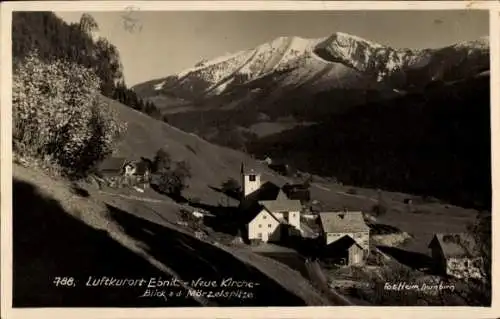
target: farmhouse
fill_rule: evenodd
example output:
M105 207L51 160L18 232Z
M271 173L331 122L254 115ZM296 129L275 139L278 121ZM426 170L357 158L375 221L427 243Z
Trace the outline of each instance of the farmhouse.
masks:
M130 161L120 157L111 157L103 160L97 167L98 174L112 187L120 187L125 185L134 186L141 183L145 189L149 183L150 177L150 168L147 162L143 161Z
M302 209L300 201L289 199L280 187L272 183L268 182L261 184L261 175L258 170L250 166L241 165L241 174L243 189L243 197L241 200L239 210L241 215L240 219L244 227L244 233L249 240L259 240L264 242L273 241L275 242L283 240L287 237L301 234L300 213Z
M131 166L126 164L128 164L126 159L121 157L111 157L104 159L98 166L98 170L100 174L104 177L120 176L124 172L126 168L130 170Z
M462 233L455 233L445 234L439 233L434 235L429 245L435 268L440 274L451 276L458 278L481 278L482 259L479 254L474 238L470 234Z
M345 265L362 264L368 255L369 249L369 228L364 221L362 212L322 212L318 214L321 227L321 237L324 242L325 246L323 250L323 257L327 259L332 259Z
M133 175L135 178L135 183L140 184L142 185L144 189L147 188L151 179L151 164L146 161L142 160L134 163L135 167L135 169Z

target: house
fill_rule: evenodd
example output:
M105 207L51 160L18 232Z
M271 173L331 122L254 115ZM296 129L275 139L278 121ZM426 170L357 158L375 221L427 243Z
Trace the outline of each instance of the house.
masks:
M122 186L124 173L130 171L132 168L129 162L125 158L119 157L110 157L106 158L97 165L97 175L102 178L107 185L111 187L118 187Z
M148 186L150 182L151 178L151 163L147 161L142 160L134 163L135 166L134 175L136 179L136 183L142 184L142 185L145 190Z
M115 187L125 185L133 186L141 183L145 189L149 183L150 177L150 168L147 162L141 161L134 162L121 157L111 157L103 160L97 167L98 173L102 177L108 182L111 187Z
M123 173L127 164L128 164L126 159L121 157L110 157L103 160L103 161L99 163L97 168L98 172L102 177L106 177L121 176Z
M438 273L459 278L481 278L482 261L474 239L470 234L464 233L451 233L447 234L439 233L434 235L428 246L431 251L431 255L434 262L435 269Z
M242 193L243 197L240 202L239 211L240 216L239 219L243 228L243 232L248 240L257 240L265 242L272 241L277 242L285 239L286 237L301 234L300 214L302 206L299 200L295 200L289 199L280 187L270 182L261 183L261 175L257 168L247 165L241 165L241 174L243 189Z
M323 257L339 261L345 265L363 264L369 252L369 233L370 229L364 220L362 212L345 211L343 212L323 212L319 213L319 220L321 228L321 240L324 242Z

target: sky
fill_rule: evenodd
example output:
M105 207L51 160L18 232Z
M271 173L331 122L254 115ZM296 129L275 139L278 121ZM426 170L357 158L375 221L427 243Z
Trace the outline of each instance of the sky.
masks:
M99 27L99 35L105 37L118 48L124 69L125 82L129 86L177 73L192 67L201 60L214 58L225 54L251 48L281 36L298 36L308 38L318 38L328 36L335 32L346 32L382 44L398 48L436 48L488 35L489 23L488 11L462 11L232 11L171 11L91 12ZM57 15L67 22L77 22L83 12L56 12ZM125 23L134 20L134 28L126 28Z

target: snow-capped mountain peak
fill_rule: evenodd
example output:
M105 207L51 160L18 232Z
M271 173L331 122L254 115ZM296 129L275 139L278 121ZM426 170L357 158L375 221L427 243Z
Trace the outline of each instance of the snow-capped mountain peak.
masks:
M251 92L261 92L260 88L266 91L274 87L272 95L284 94L290 90L307 89L315 92L344 87L363 89L380 84L388 85L400 90L405 90L405 85L426 85L422 83L408 83L415 80L420 82L425 78L430 81L446 77L447 72L462 73L449 70L455 67L465 68L463 72L473 72L477 69L483 70L489 66L488 48L488 37L483 37L475 41L464 42L439 49L405 49L393 48L370 41L357 36L342 32L335 32L329 36L321 38L305 38L294 36L282 36L254 47L207 60L202 60L193 67L175 75L153 81L154 90L161 92L165 90L185 99L215 96L229 92L235 88L247 87ZM407 72L414 74L422 69L423 78L415 76L408 81ZM469 71L468 63L474 65Z

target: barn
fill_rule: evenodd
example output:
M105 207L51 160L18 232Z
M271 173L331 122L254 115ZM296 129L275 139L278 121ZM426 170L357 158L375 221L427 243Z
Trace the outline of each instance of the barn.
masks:
M364 221L362 212L352 212L347 211L343 212L323 212L319 213L319 218L321 226L321 238L325 246L322 255L323 259L330 259L340 264L347 265L363 264L369 252L369 228Z

